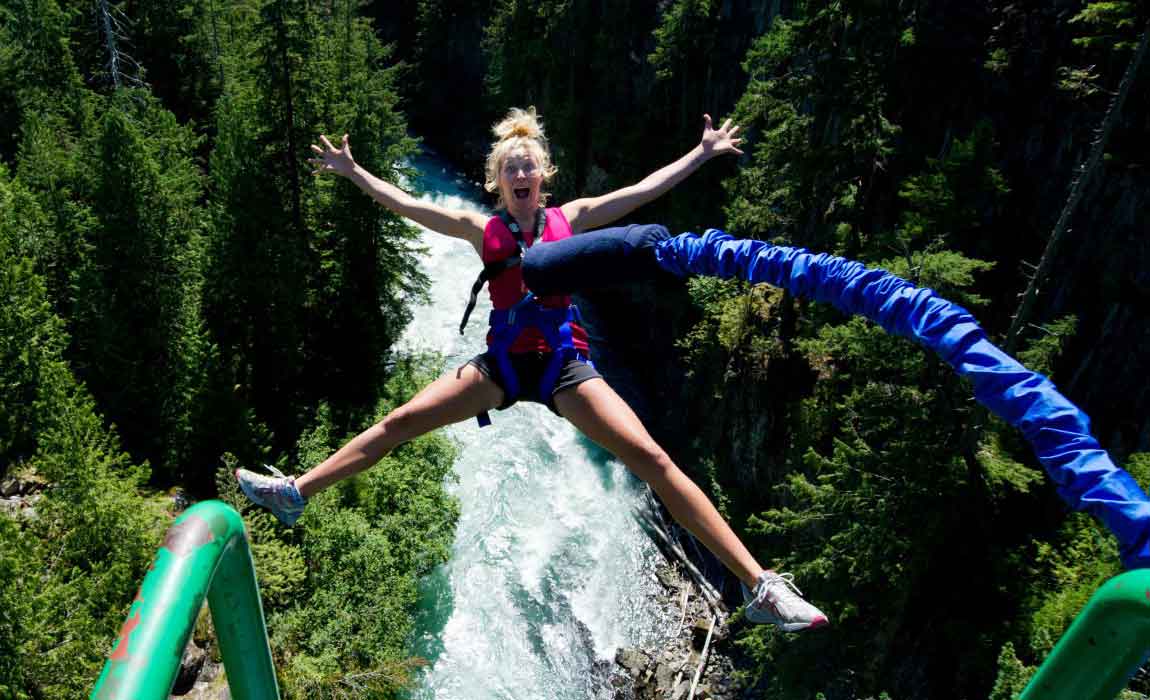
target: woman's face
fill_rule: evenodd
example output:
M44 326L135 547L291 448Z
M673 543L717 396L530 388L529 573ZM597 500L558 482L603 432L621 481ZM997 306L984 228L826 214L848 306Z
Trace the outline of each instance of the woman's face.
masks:
M536 158L525 148L519 148L512 151L505 157L501 166L499 178L500 190L504 201L509 208L522 209L535 209L538 205L543 178L542 171Z

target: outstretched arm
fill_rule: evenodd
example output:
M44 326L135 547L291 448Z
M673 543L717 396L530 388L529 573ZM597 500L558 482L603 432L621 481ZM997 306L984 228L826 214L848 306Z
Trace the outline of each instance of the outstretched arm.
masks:
M705 162L718 155L729 153L743 154L737 147L742 140L734 137L739 127L731 127L731 120L727 120L720 129L713 129L710 115L704 115L705 124L702 139L697 146L674 162L650 174L640 182L600 196L578 199L562 206L562 211L576 232L604 226L624 216L639 207L657 198L691 174Z
M319 136L324 148L312 144L311 148L317 156L309 160L315 167L313 174L334 173L345 177L390 211L410 219L431 230L470 242L477 251L481 253L484 228L487 218L477 212L440 207L434 204L416 199L401 189L375 176L357 164L352 156L348 136L344 134L340 148L336 148L325 136Z

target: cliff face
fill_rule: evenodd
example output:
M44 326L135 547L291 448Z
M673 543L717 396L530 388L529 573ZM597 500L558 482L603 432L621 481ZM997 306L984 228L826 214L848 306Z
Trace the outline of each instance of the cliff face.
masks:
M1056 379L1063 390L1092 416L1096 437L1120 460L1130 453L1150 451L1150 321L1150 172L1144 166L1109 167L1102 181L1093 186L1062 252L1046 297L1049 305L1043 316L1049 318L1072 314L1079 318L1078 333L1056 372ZM1142 104L1141 121L1146 123L1147 111Z
M916 159L939 157L974 121L989 120L995 135L995 163L1011 189L1000 209L987 215L979 233L960 240L965 254L993 261L996 267L976 281L975 290L990 302L974 312L993 336L1001 340L1028 280L1026 263L1036 264L1067 197L1073 175L1084 161L1108 103L1104 96L1081 101L1058 87L1059 68L1072 64L1074 28L1065 22L1075 2L1027 13L1004 10L1005 24L990 26L990 15L966 17L983 32L981 41L940 39L931 48L966 52L966 62L983 77L932 89L927 103L915 84L929 79L929 70L896 79L903 91L892 90L891 108L902 115L904 145L922 148L891 167L909 172ZM1039 326L1072 314L1078 318L1077 331L1054 368L1055 383L1093 418L1098 438L1117 456L1150 449L1150 386L1146 381L1150 339L1150 176L1140 144L1150 137L1150 69L1143 67L1109 142L1106 159L1086 191L1041 292L1031 323ZM699 317L671 282L658 291L652 287L612 295L641 310L647 323L608 320L603 336L649 397L639 399L673 444L682 444L683 429L689 427L696 447L705 447L743 487L773 483L772 463L779 453L787 406L810 389L813 373L786 348L787 302L774 305L770 318L747 319L781 344L767 362L750 362L738 348L687 367L676 344ZM1005 73L991 74L982 68L986 45L1003 44L1014 57ZM1112 92L1130 54L1119 55L1098 82ZM936 12L937 32L959 33ZM918 40L931 41L929 18ZM632 369L651 366L651 357L661 358L661 369ZM1025 337L1032 340L1043 333L1032 328ZM761 342L762 335L749 334L746 342Z

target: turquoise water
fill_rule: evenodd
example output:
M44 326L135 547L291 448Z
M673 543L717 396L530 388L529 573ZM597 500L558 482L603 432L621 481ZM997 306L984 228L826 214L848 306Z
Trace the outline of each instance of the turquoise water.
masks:
M452 491L461 501L462 511L450 562L423 581L423 600L412 652L429 660L412 698L446 700L611 697L606 676L617 648L651 642L670 632L676 620L662 612L653 598L658 585L652 571L659 554L629 514L641 499L638 485L618 461L580 436L570 425L537 404L519 404L506 411L492 413L493 425L481 430L473 420L446 429L461 448ZM458 334L458 323L481 261L467 242L424 231L425 269L432 281L431 303L419 308L403 342L408 349L442 352L453 369L483 349L489 301L484 291L465 336ZM473 187L459 181L445 166L428 156L417 161L426 197L444 206L482 210Z

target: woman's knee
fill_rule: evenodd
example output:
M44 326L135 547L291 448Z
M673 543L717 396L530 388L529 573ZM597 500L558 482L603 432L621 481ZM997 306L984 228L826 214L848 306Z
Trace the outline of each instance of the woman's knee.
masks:
M391 411L377 424L384 434L396 444L418 437L420 433L420 420L418 412L405 405Z
M655 479L664 479L670 474L677 470L677 466L663 448L653 440L647 440L628 447L627 454L619 455L625 464L641 478L649 482Z

